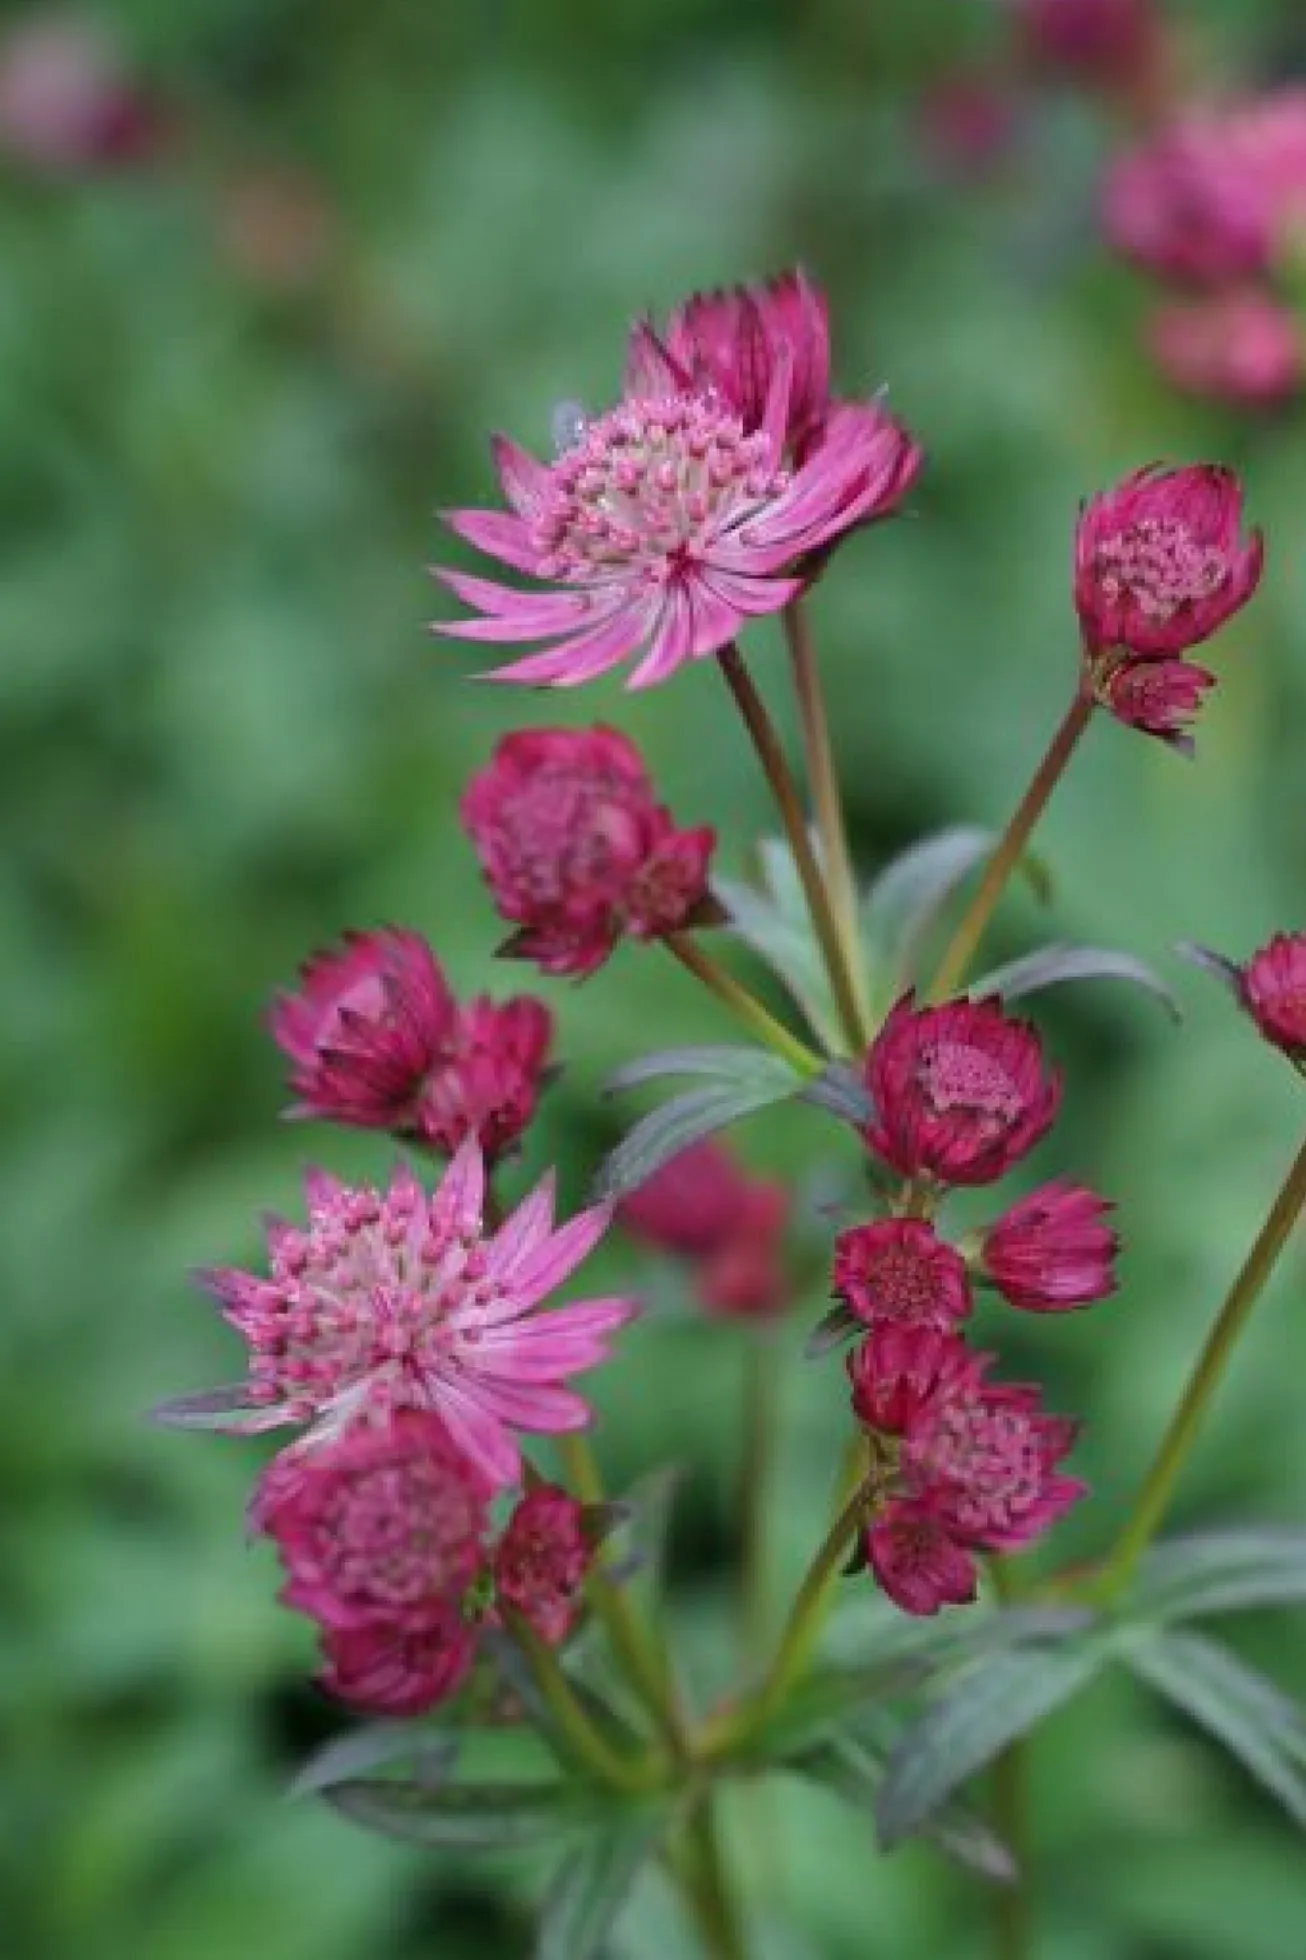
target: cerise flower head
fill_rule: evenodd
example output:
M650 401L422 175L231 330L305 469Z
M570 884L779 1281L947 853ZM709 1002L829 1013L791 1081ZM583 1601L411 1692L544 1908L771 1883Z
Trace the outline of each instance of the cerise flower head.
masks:
M294 1463L356 1424L386 1425L403 1409L433 1410L476 1470L496 1488L514 1482L521 1464L515 1431L546 1433L585 1427L590 1409L566 1382L605 1357L609 1336L635 1312L629 1298L600 1298L543 1313L536 1310L594 1248L610 1220L608 1207L590 1208L555 1231L552 1178L546 1178L493 1233L484 1224L485 1176L481 1149L471 1140L461 1147L430 1197L408 1167L398 1167L387 1190L347 1187L319 1171L308 1174L306 1228L273 1221L269 1228L270 1273L266 1278L232 1268L209 1272L204 1280L250 1348L250 1379L213 1425L237 1434L300 1424L309 1431L290 1455ZM184 1404L160 1418L185 1421Z
M454 1696L466 1681L476 1654L477 1632L453 1601L434 1603L422 1616L324 1629L323 1651L326 1664L318 1678L321 1688L356 1709L379 1715L406 1716L419 1714Z
M1231 130L1220 117L1191 115L1150 137L1116 161L1108 177L1102 202L1106 234L1116 250L1144 270L1194 287L1213 288L1263 272L1269 260L1274 239L1263 185L1231 139Z
M518 1503L495 1550L493 1570L497 1602L516 1608L547 1644L558 1645L571 1630L578 1608L582 1585L594 1555L586 1533L583 1507L564 1490L545 1483L531 1488Z
M803 589L802 562L897 501L915 474L914 446L879 403L860 405L829 422L819 446L792 469L785 463L795 371L787 346L775 362L761 419L751 430L719 392L703 389L646 327L634 334L627 395L615 408L591 421L580 420L553 464L543 463L501 437L495 445L500 478L513 513L458 509L445 518L456 534L551 589L528 592L441 569L436 575L481 616L437 626L440 633L489 643L552 642L547 649L495 671L494 679L562 686L579 685L639 655L627 685L640 689L666 680L687 662L718 652L752 616L777 612Z
M1112 490L1091 500L1080 515L1075 544L1075 600L1088 659L1116 652L1143 658L1174 658L1208 638L1252 597L1260 580L1264 548L1259 530L1242 539L1242 490L1235 473L1218 465L1201 465L1168 470L1152 467L1137 471Z
M942 1606L969 1604L978 1592L978 1571L971 1551L956 1541L928 1503L899 1499L890 1501L872 1521L865 1532L865 1549L868 1562L883 1592L907 1613L922 1617L934 1616Z
M588 975L606 960L623 937L651 940L691 923L708 905L707 871L716 836L712 829L678 830L666 808L658 803L639 751L618 731L602 728L538 730L510 734L500 742L489 765L474 776L462 800L461 814L501 914L519 927L506 949L554 974Z
M1000 1178L1028 1153L1052 1125L1060 1105L1061 1076L1045 1070L1040 1038L1030 1023L1007 1016L996 998L917 1008L910 993L898 1002L871 1046L863 1073L876 1112L863 1133L871 1148L904 1176L927 1175L946 1185L980 1185Z
M484 997L459 1005L429 944L416 932L393 929L347 935L342 946L315 954L302 969L300 990L280 995L270 1016L273 1036L294 1065L290 1084L299 1099L289 1114L387 1130L451 1154L469 1135L477 1138L489 1156L497 1156L520 1136L533 1116L552 1037L552 1017L542 1003L523 995L498 1005Z
M840 1235L835 1244L833 1289L857 1318L869 1326L893 1322L903 1326L948 1331L971 1311L971 1297L964 1260L924 1220L894 1217L853 1228Z
M1186 393L1256 411L1277 408L1299 391L1303 378L1303 340L1294 313L1277 299L1255 288L1237 287L1232 290L1163 307L1152 320L1149 336L1152 352L1171 383Z
M1201 708L1206 693L1216 684L1215 676L1206 669L1184 660L1135 657L1116 660L1109 657L1089 665L1090 684L1096 701L1123 724L1153 736L1187 755L1194 751L1192 725Z
M1056 1311L1086 1306L1113 1293L1117 1284L1113 1267L1120 1241L1104 1221L1112 1206L1088 1188L1060 1181L1044 1185L1013 1205L982 1235L981 1268L1011 1305L1031 1311Z
M1299 1066L1306 1066L1306 932L1277 934L1243 966L1240 976L1241 1001L1266 1040L1289 1055Z

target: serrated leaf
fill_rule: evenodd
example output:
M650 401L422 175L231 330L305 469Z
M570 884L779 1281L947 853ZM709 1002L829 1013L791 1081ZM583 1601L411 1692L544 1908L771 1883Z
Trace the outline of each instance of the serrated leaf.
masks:
M782 1092L799 1087L804 1079L784 1060L756 1046L714 1044L668 1048L637 1057L617 1069L603 1085L603 1094L610 1096L668 1077L701 1076L737 1087L750 1084L760 1088L774 1086Z
M1306 1723L1299 1708L1273 1684L1212 1639L1191 1632L1170 1629L1126 1647L1123 1658L1132 1671L1219 1741L1284 1807L1299 1827L1306 1829Z
M540 1843L591 1829L611 1816L611 1793L572 1783L552 1782L471 1784L432 1788L421 1783L353 1779L327 1789L327 1802L358 1824L406 1842L469 1851L492 1851Z
M1144 1559L1121 1609L1130 1620L1176 1621L1269 1605L1306 1603L1306 1529L1285 1525L1228 1527L1173 1538L1156 1544Z
M864 937L876 964L889 967L893 994L899 993L913 980L924 944L959 887L991 854L998 840L996 834L982 827L962 825L950 827L916 842L884 866L865 893ZM1021 866L1043 900L1050 896L1050 882L1041 863L1027 855Z
M620 1813L610 1826L574 1851L559 1870L543 1906L534 1960L593 1960L599 1955L645 1860L651 1855L668 1824L669 1807L646 1805Z
M412 1767L415 1781L428 1788L441 1782L456 1759L460 1742L456 1733L431 1730L414 1721L368 1723L333 1739L310 1757L289 1786L288 1794L295 1797L320 1793L341 1782L356 1780L368 1772L404 1762Z
M632 1192L662 1166L692 1144L738 1120L794 1096L801 1085L801 1079L787 1070L783 1081L775 1074L736 1085L718 1083L674 1097L641 1119L605 1160L596 1181L596 1197L602 1201L614 1201Z
M843 1735L792 1761L792 1766L859 1809L874 1812L895 1735L888 1723L880 1737ZM967 1868L997 1883L1011 1883L1018 1873L1011 1851L983 1820L958 1802L946 1803L924 1832L942 1851Z
M769 967L804 1016L811 1029L826 1046L833 1045L838 1036L838 1020L827 975L804 906L798 914L788 916L775 901L742 882L717 877L713 888L729 913L729 929Z
M1092 1646L1032 1648L998 1653L964 1670L931 1706L905 1728L891 1752L877 1806L881 1841L887 1849L920 1832L969 1778L996 1758L1008 1746L1081 1691L1099 1671L1108 1649L1098 1642Z
M1009 1001L1070 981L1112 979L1130 982L1160 1001L1175 1021L1182 1020L1182 1005L1171 987L1142 960L1118 950L1054 942L987 973L969 984L967 991L972 998L996 994Z

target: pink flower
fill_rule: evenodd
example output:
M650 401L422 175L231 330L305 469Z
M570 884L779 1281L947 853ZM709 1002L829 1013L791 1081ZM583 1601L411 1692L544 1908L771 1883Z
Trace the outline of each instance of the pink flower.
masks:
M931 1400L946 1394L970 1366L969 1350L957 1335L932 1329L883 1323L874 1329L847 1360L854 1410L861 1422L874 1432L895 1437L904 1435Z
M1056 1072L1044 1075L1042 1046L1034 1028L1023 1021L1006 1017L998 1000L960 1001L917 1009L910 993L897 1004L874 1041L863 1069L876 1114L864 1133L871 1148L904 1176L929 1175L948 1185L980 1185L1001 1177L1033 1148L1053 1123L1061 1100L1061 1078Z
M844 1231L836 1241L833 1282L835 1291L856 1317L871 1326L889 1322L905 1327L934 1329L946 1333L971 1311L971 1299L965 1264L955 1250L938 1236L928 1223L915 1219L893 1217Z
M1190 726L1202 707L1204 694L1216 684L1215 676L1200 666L1177 659L1127 658L1113 662L1108 656L1089 672L1095 699L1122 723L1154 736L1189 755L1195 749Z
M465 1681L475 1657L476 1629L463 1619L456 1604L447 1601L433 1607L419 1620L380 1621L344 1628L328 1627L322 1640L326 1664L319 1678L324 1690L359 1709L382 1715L416 1715L452 1697Z
M550 1484L533 1486L518 1503L494 1553L494 1575L497 1601L518 1611L544 1641L556 1646L566 1638L576 1617L582 1586L594 1555L585 1533L583 1507L566 1492Z
M927 1505L910 1500L895 1500L873 1521L865 1536L867 1558L884 1593L906 1612L918 1616L933 1616L944 1605L971 1603L977 1595L978 1577L973 1555L955 1540Z
M1146 140L1118 161L1107 180L1103 213L1107 235L1117 250L1136 264L1163 277L1199 286L1217 286L1264 271L1271 256L1272 230L1263 186L1235 144L1229 124L1219 116L1192 116Z
M1278 933L1243 966L1240 978L1242 1002L1266 1040L1288 1054L1299 1065L1306 1063L1306 933Z
M721 1144L706 1138L679 1153L618 1205L618 1220L632 1236L689 1263L700 1299L709 1311L746 1318L766 1317L787 1305L791 1288L783 1257L783 1242L790 1212L789 1194L781 1183L750 1177Z
M541 730L511 734L501 741L490 764L473 778L462 801L462 816L501 914L520 927L507 948L516 956L535 960L548 973L587 975L605 962L623 936L650 941L690 924L708 908L707 871L716 836L710 828L681 831L655 796L645 765L633 744L615 730Z
M661 337L661 347L688 376L694 387L716 392L739 417L746 434L762 427L773 378L784 362L790 365L790 381L787 407L786 448L800 457L823 427L831 403L828 301L800 268L759 284L697 294L673 312ZM638 332L631 346L635 372L627 379L636 392L642 384L646 342Z
M1152 67L1158 52L1161 24L1155 0L1018 0L1019 23L1025 47L1036 63L1112 87L1133 82Z
M302 968L300 992L281 994L270 1017L274 1038L295 1065L290 1084L300 1100L289 1113L387 1130L450 1153L470 1134L494 1158L520 1137L534 1114L552 1035L552 1018L543 1004L522 995L497 1006L484 996L460 1007L428 943L416 932L392 930L347 934L343 947L314 955Z
M288 1577L282 1600L329 1627L348 1628L381 1620L420 1620L431 1608L460 1602L485 1564L491 1486L454 1445L439 1417L426 1410L403 1408L388 1423L355 1425L302 1458L275 1458L261 1480L251 1512L253 1524L276 1540Z
M62 176L97 172L132 162L153 147L161 131L161 118L130 72L122 50L100 22L88 15L52 11L35 13L10 27L0 42L0 149L37 171Z
M1152 467L1136 472L1111 491L1092 499L1081 514L1075 542L1075 599L1089 656L1117 649L1141 657L1174 657L1208 638L1253 596L1262 573L1263 543L1258 530L1242 542L1242 489L1234 472L1220 466L1202 465L1169 470Z
M1172 384L1188 393L1249 409L1276 408L1297 393L1302 382L1303 360L1301 338L1294 315L1270 295L1253 288L1239 288L1204 299L1165 307L1153 319L1150 336L1153 353Z
M403 1409L433 1410L470 1463L497 1488L517 1479L521 1459L513 1432L548 1433L586 1427L591 1412L566 1381L605 1358L609 1336L635 1312L628 1298L601 1298L544 1313L536 1310L594 1248L610 1220L608 1207L589 1209L554 1231L553 1178L546 1178L493 1234L484 1224L485 1174L480 1147L471 1140L461 1146L431 1197L406 1165L396 1169L388 1189L350 1188L317 1171L307 1179L308 1221L303 1231L274 1220L269 1229L270 1275L266 1278L234 1269L211 1271L205 1281L250 1348L250 1377L243 1401L220 1426L235 1434L303 1424L309 1431L291 1454L296 1463L355 1424L386 1425Z
M665 681L687 662L720 651L750 618L778 611L804 588L803 563L855 526L889 510L915 474L914 450L905 434L878 404L851 405L829 421L818 447L791 471L784 462L794 389L792 357L783 352L775 363L761 420L752 431L718 393L697 391L689 375L645 327L633 336L630 391L620 405L583 426L555 461L547 466L501 437L495 444L500 476L512 513L456 510L446 520L457 534L552 590L525 591L443 570L436 575L481 616L436 628L447 635L490 642L551 642L547 649L498 670L495 679L566 686L581 684L638 655L628 686L639 689Z
M1012 1306L1033 1311L1052 1311L1085 1306L1114 1292L1117 1283L1113 1267L1120 1241L1104 1221L1112 1206L1091 1190L1064 1181L1044 1185L1012 1206L983 1236L982 1268Z
M978 68L955 66L936 77L914 105L917 128L929 157L949 173L969 184L993 174L1015 149L1021 132L1017 101L1002 80Z

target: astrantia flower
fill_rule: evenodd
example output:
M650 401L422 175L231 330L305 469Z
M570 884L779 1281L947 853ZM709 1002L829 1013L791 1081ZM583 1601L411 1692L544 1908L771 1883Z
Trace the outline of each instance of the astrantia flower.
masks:
M697 294L671 314L660 342L696 386L715 391L737 413L746 432L755 431L763 422L773 376L784 360L791 366L785 443L792 454L801 456L823 426L830 404L830 349L827 299L800 268L759 284ZM627 379L637 392L643 378L639 368L647 343L640 337L633 348L637 371Z
M974 1559L968 1549L957 1542L927 1504L904 1500L891 1502L872 1522L865 1535L866 1557L884 1593L905 1611L916 1616L933 1616L944 1605L971 1603L977 1595L978 1577Z
M910 1328L888 1323L875 1328L848 1358L853 1407L860 1421L869 1429L888 1436L902 1436L927 1404L948 1392L960 1377L965 1377L971 1365L969 1351L958 1336L933 1329Z
M1178 659L1128 658L1114 662L1109 657L1090 668L1090 683L1095 699L1120 722L1154 736L1188 755L1194 748L1191 727L1202 706L1205 694L1217 683L1214 675L1200 666Z
M566 1382L606 1357L609 1336L635 1311L631 1300L606 1297L542 1313L538 1308L595 1246L610 1220L606 1206L587 1210L555 1232L552 1178L546 1178L495 1232L484 1223L485 1175L480 1147L469 1140L459 1150L431 1197L406 1166L398 1167L387 1190L347 1187L317 1171L307 1179L308 1219L304 1230L275 1221L269 1228L270 1275L266 1278L230 1268L211 1272L205 1281L250 1348L250 1378L241 1403L218 1426L237 1434L296 1424L308 1428L294 1459L358 1424L386 1425L404 1409L432 1410L473 1465L496 1487L513 1482L521 1464L514 1432L545 1433L582 1428L591 1419L588 1407Z
M350 1705L377 1715L416 1715L452 1697L465 1682L476 1654L476 1628L463 1618L456 1604L445 1602L430 1609L422 1618L373 1622L349 1628L327 1628L322 1645L326 1664L318 1680L325 1690Z
M358 1424L299 1459L275 1458L262 1480L252 1508L252 1522L276 1541L288 1576L282 1599L325 1625L345 1628L379 1620L416 1619L449 1602L459 1603L485 1563L491 1486L451 1440L438 1415L407 1407L382 1424Z
M577 1611L582 1586L594 1554L586 1535L583 1507L565 1491L549 1484L536 1485L520 1500L495 1550L493 1571L497 1601L518 1611L547 1643L557 1646L569 1633Z
M1249 409L1269 409L1279 406L1299 391L1303 377L1302 338L1294 314L1270 295L1253 288L1239 289L1163 308L1153 319L1149 336L1152 351L1169 381L1185 392Z
M1113 1206L1089 1189L1065 1182L1054 1182L1039 1188L1012 1206L982 1237L981 1267L1012 1306L1033 1311L1055 1311L1084 1306L1108 1296L1116 1287L1114 1263L1120 1245L1117 1236L1104 1221Z
M775 1313L787 1303L791 1289L783 1255L783 1242L791 1208L788 1190L779 1182L751 1177L721 1144L707 1138L678 1153L618 1205L618 1221L635 1237L688 1263L699 1298L710 1311L747 1318Z
M916 1009L910 994L899 1001L875 1039L863 1069L876 1114L864 1132L871 1148L905 1176L929 1175L948 1185L978 1185L1000 1178L1034 1147L1054 1121L1060 1103L1061 1079L1056 1072L1045 1073L1041 1042L1030 1023L1007 1017L996 998Z
M707 870L716 837L712 829L678 830L666 808L658 803L644 763L635 746L615 730L540 730L512 734L501 740L489 765L473 778L462 802L462 816L501 914L520 928L509 944L514 956L536 960L545 972L584 975L601 966L623 936L649 940L686 926L708 906Z
M1300 1065L1306 1062L1306 931L1292 934L1280 933L1254 955L1241 970L1241 994L1243 1003L1266 1040L1283 1050Z
M833 1280L834 1290L858 1319L872 1326L890 1321L906 1327L931 1328L946 1332L970 1312L971 1302L965 1264L955 1250L938 1236L930 1225L917 1219L891 1218L860 1226L843 1233L836 1241Z
M751 617L778 611L803 589L802 562L894 503L914 473L910 439L876 403L830 420L816 450L791 470L784 461L793 395L793 361L786 353L775 362L761 419L751 431L719 393L697 391L692 378L645 328L634 336L632 365L639 382L618 406L580 428L555 462L548 466L502 438L495 444L500 477L513 514L463 509L446 516L453 531L552 590L525 591L443 570L436 575L481 616L437 627L442 633L485 642L551 642L549 648L498 670L493 679L566 686L581 684L639 654L628 685L637 689L665 681L685 663L721 650Z
M1208 638L1253 596L1262 573L1263 545L1259 530L1242 540L1242 490L1235 473L1219 466L1202 465L1171 470L1143 469L1126 478L1117 488L1093 499L1081 514L1075 542L1075 600L1089 657L1117 650L1142 657L1172 658Z
M455 1000L429 944L416 932L393 930L347 934L343 947L316 954L302 969L300 991L280 995L270 1018L274 1037L295 1065L290 1084L300 1100L289 1113L390 1131L451 1153L469 1135L493 1158L519 1138L533 1116L552 1037L552 1017L540 1001L520 996L499 1005L482 996L463 1006Z
M1106 183L1103 212L1107 236L1118 251L1144 269L1194 286L1217 286L1261 272L1270 260L1273 233L1263 187L1231 141L1229 126L1217 116L1191 117L1147 140L1117 161Z

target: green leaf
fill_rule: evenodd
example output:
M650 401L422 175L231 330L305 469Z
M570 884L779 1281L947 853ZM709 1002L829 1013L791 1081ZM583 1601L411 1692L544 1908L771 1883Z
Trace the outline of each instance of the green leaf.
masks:
M1104 1643L1074 1648L1062 1646L999 1652L965 1669L925 1711L905 1729L891 1752L877 1807L881 1841L887 1849L922 1830L956 1791L1009 1745L1082 1690L1097 1674L1108 1650Z
M1300 1710L1276 1686L1215 1641L1190 1631L1158 1631L1122 1650L1129 1669L1212 1735L1280 1802L1299 1827L1306 1828L1306 1722Z
M150 1413L151 1420L164 1427L188 1430L231 1430L238 1419L245 1418L241 1426L260 1429L268 1427L266 1406L251 1403L248 1382L193 1393L171 1399L154 1407Z
M868 1124L875 1117L875 1106L869 1092L857 1071L847 1063L831 1062L820 1075L804 1085L801 1098L823 1109L858 1128Z
M782 1094L801 1085L803 1079L781 1058L755 1046L718 1044L674 1047L637 1057L614 1072L604 1084L603 1093L612 1096L666 1077L700 1076L734 1085L775 1086Z
M1228 988L1238 1002L1242 1005L1242 970L1238 963L1215 951L1193 942L1181 941L1175 944L1174 951L1189 964L1205 972Z
M543 1906L534 1960L593 1960L599 1955L645 1860L651 1855L667 1826L671 1808L666 1804L641 1806L621 1812L609 1826L574 1851L560 1868Z
M351 1820L390 1837L417 1844L471 1851L491 1851L535 1844L590 1829L611 1815L611 1793L583 1785L559 1782L487 1783L432 1788L422 1783L356 1779L332 1786L325 1793L330 1804Z
M769 967L801 1011L812 1031L828 1046L838 1038L839 1025L829 983L800 892L798 912L788 914L771 898L738 881L717 877L712 887L729 913L729 929Z
M1104 979L1128 981L1159 1000L1176 1022L1182 1019L1182 1006L1175 992L1146 963L1132 955L1112 949L1053 942L972 981L966 991L973 998L996 993L1008 1002L1069 981Z
M1129 1620L1179 1621L1262 1606L1306 1603L1306 1529L1285 1525L1232 1527L1191 1534L1157 1543L1145 1558L1121 1609Z
M644 1117L605 1159L596 1181L596 1197L602 1201L614 1201L634 1190L662 1166L692 1144L747 1115L795 1096L802 1085L800 1078L780 1063L732 1084L721 1082L674 1097ZM754 1059L775 1061L751 1050Z
M791 1766L859 1809L875 1811L893 1738L886 1722L884 1735L875 1738L864 1734L837 1736L805 1755L793 1759ZM948 1803L931 1821L923 1833L950 1857L980 1875L999 1883L1010 1883L1016 1876L1016 1864L1009 1849L982 1819L959 1803Z
M865 894L864 937L876 963L889 966L895 995L915 979L918 962L926 940L961 884L990 856L998 840L994 832L978 826L958 825L942 830L911 845L881 870ZM1027 856L1021 864L1041 899L1048 899L1051 884L1041 863Z
M339 1783L358 1779L366 1773L402 1762L412 1767L416 1780L425 1788L441 1783L458 1754L459 1740L456 1733L425 1728L417 1721L374 1722L347 1731L317 1750L301 1768L288 1790L292 1797L320 1793Z

